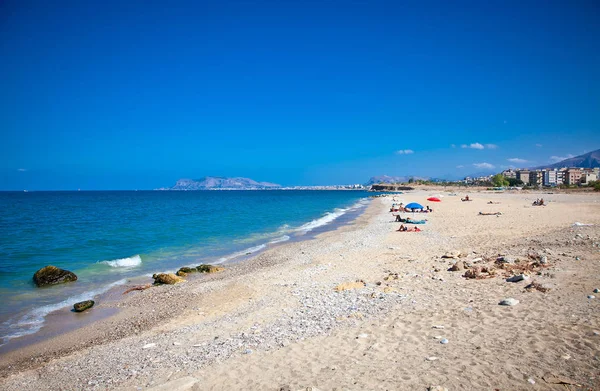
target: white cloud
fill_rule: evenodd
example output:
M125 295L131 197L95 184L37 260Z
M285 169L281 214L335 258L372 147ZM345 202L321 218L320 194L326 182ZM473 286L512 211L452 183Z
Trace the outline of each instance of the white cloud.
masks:
M400 150L396 151L396 154L401 154L399 155L406 154L413 154L414 152L415 151L408 149L404 149L406 150Z
M465 149L467 148L481 150L486 149L484 148L491 149L496 149L498 145L492 144L484 144L486 145L476 142L466 145L468 144L461 144L461 148ZM454 144L451 145L454 147Z
M575 156L571 154L567 154L566 156L551 156L549 160L554 163L559 162L563 160L575 157Z
M485 147L489 149L496 149L497 147L497 145L493 144L485 144Z
M513 163L527 163L528 161L524 159L518 158L511 158L507 159L507 160Z
M534 145L537 147L540 148L542 147L542 144L538 144L540 143Z
M480 169L491 169L495 168L495 166L489 163L483 162L481 163L474 163L473 166Z
M461 169L459 168L464 168L464 165L459 165L455 167L458 168Z
M469 145L469 148L482 150L483 149L485 148L482 144L478 143L473 143Z
M18 169L17 170L17 171L22 172L24 172L28 170L24 168L20 168Z

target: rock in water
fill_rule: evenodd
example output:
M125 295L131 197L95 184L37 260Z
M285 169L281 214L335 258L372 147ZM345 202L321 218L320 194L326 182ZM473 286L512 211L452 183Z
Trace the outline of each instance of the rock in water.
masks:
M506 299L502 299L504 300L500 301L499 305L510 306L514 306L518 304L519 302L520 301L513 298L508 298Z
M77 277L74 273L54 266L50 265L40 269L34 274L33 279L34 283L39 287L69 282L76 281Z
M158 273L160 274L155 274L153 275L153 279L155 280L154 284L176 284L185 281L184 279L176 275L171 273L167 274L168 273Z
M80 302L74 304L74 310L77 312L82 312L94 306L95 302L92 300L89 300Z
M211 265L202 264L202 265L197 266L196 270L201 273L214 273L223 271L225 268L217 266Z

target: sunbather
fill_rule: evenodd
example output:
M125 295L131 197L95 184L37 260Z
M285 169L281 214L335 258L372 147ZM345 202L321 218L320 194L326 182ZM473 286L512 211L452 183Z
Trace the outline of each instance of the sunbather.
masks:
M503 213L499 212L496 212L492 213L488 212L479 212L479 215L495 215L499 216Z
M397 231L400 232L419 232L422 230L417 227L413 227L409 228L403 225L401 225Z

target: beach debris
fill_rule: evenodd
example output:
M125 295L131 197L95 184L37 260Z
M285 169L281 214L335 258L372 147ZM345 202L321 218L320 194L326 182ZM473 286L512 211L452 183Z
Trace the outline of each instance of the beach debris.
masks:
M506 279L507 282L518 282L522 281L527 280L530 278L528 275L524 274L517 274L519 275L515 275Z
M588 295L587 298L590 299L595 299L595 296L593 295Z
M432 356L430 357L426 357L426 361L434 361L438 360L438 357Z
M528 381L528 383L532 384L532 385L536 383L534 379L533 378L529 378Z
M525 290L530 291L537 290L541 292L545 293L551 290L551 288L547 286L540 284L536 282L533 282L531 283L525 287Z
M448 344L449 342L449 340L445 338L441 340L440 343L441 344Z
M132 291L141 291L152 287L154 285L150 284L146 284L146 285L135 286L126 290L123 294L126 294Z
M155 280L154 284L175 284L186 281L184 279L174 274L170 273L158 273L160 274L155 274L151 277Z
M579 222L574 222L572 226L580 227L581 226L593 226L593 224L587 224Z
M179 342L174 341L172 344L174 345L172 346L181 346L181 343Z
M440 340L444 338L441 336L434 336L433 339Z
M384 277L385 282L386 281L393 280L398 280L399 278L399 277L398 273L389 273L388 276Z
M77 277L74 273L51 265L49 265L40 269L34 274L33 279L34 283L39 287L69 282L76 281Z
M460 257L461 256L461 252L457 250L453 250L446 252L443 256L442 254L442 258L450 258L455 259Z
M540 264L545 265L549 262L548 261L547 256L542 256L539 261Z
M74 311L78 312L82 312L94 306L95 302L92 300L87 300L85 301L79 302L74 304Z
M461 261L459 260L450 267L449 271L461 271L465 270L465 265L464 261Z
M150 343L145 345L141 348L144 349L148 349L152 348L156 346L156 343Z
M196 270L201 273L215 273L220 272L225 270L225 268L223 267L206 264L203 264L196 267Z
M360 338L368 338L369 335L365 333L362 333L358 335L357 338L357 339Z
M547 373L542 378L544 381L550 384L560 384L573 385L580 386L578 383L571 379L564 377Z
M496 270L488 266L475 266L472 268L467 270L463 276L464 277L470 279L483 279L492 277L496 276L495 275Z
M364 288L367 284L362 280L358 280L354 282L345 282L338 285L333 289L338 292L339 292L347 290Z
M593 291L593 293L600 293L600 289L599 288L595 288Z
M433 325L432 328L435 329L443 329L446 327L442 325Z
M578 256L576 256L575 259L576 260L578 261L582 259Z
M501 256L497 258L496 263L501 264L513 264L517 262L517 258L516 257L508 256Z
M243 351L243 354L251 354L254 352L250 349L247 349Z
M600 331L594 330L593 333L595 336L599 336L600 335Z
M499 303L499 305L508 306L514 306L518 304L519 302L519 300L512 298L508 298L501 300Z

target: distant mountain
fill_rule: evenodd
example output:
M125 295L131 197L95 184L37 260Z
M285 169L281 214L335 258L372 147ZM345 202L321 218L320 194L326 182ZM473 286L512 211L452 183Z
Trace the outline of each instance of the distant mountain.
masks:
M390 183L388 184L403 183L407 183L411 178L415 180L426 180L430 179L426 177L408 176L392 176L383 175L371 177L367 183L365 183L365 186L370 186L375 184Z
M552 169L557 168L571 167L586 168L595 168L600 167L600 149L582 155L567 159L561 161L553 164L536 167L533 168L537 169L541 169L548 168Z
M237 177L233 178L219 177L205 177L200 179L181 179L176 182L175 186L168 188L163 188L159 190L185 190L189 191L200 190L214 190L218 189L225 190L249 190L276 189L282 187L278 184L264 182L260 182L247 178Z

